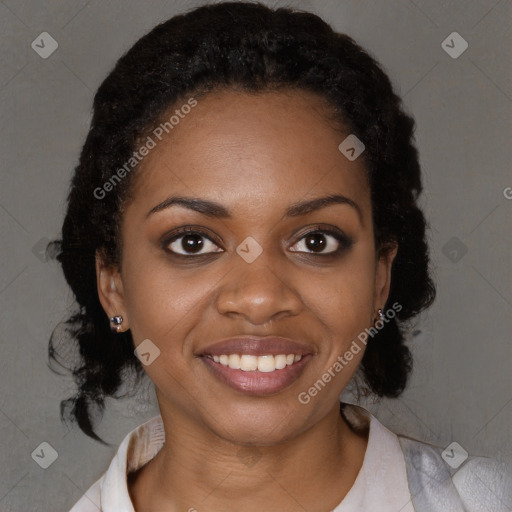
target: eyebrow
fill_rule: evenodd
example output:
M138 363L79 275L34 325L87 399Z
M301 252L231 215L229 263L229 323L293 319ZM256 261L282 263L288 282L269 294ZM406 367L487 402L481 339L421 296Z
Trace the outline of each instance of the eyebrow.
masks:
M232 215L225 207L218 203L197 197L171 196L151 209L148 213L146 217L175 205L181 206L213 218L232 219ZM317 198L311 200L294 203L288 207L285 213L285 217L298 217L326 207L335 204L343 204L351 206L357 213L361 222L363 218L361 209L357 203L351 199L342 195L336 194Z

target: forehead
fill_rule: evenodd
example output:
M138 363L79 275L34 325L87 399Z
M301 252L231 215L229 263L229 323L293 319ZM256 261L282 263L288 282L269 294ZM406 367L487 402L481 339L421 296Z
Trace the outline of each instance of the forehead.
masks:
M171 194L210 198L242 211L258 202L269 207L297 201L306 197L338 192L359 203L362 209L369 208L369 194L363 158L349 161L337 147L351 133L332 122L329 105L313 92L288 91L249 93L233 91L214 92L198 98L196 107L180 111L180 117L174 116L172 128L158 137L152 134L155 146L140 164L136 172L132 197L137 206L148 209ZM163 117L164 121L170 119L180 107L177 103Z

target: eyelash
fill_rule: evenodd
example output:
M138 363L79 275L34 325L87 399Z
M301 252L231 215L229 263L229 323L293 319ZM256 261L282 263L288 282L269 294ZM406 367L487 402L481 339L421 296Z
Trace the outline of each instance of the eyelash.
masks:
M334 257L338 256L344 251L350 248L355 241L343 233L333 229L325 228L316 228L301 235L299 239L292 245L295 245L307 237L314 234L322 234L332 236L339 244L338 248L333 251L326 253L319 253L299 251L291 251L308 256L329 257ZM198 258L224 251L215 251L202 254L185 254L177 253L169 249L169 245L174 242L187 235L198 235L207 239L216 245L216 243L209 234L199 229L188 226L177 230L170 236L165 238L162 242L163 249L168 253L175 257L189 259Z

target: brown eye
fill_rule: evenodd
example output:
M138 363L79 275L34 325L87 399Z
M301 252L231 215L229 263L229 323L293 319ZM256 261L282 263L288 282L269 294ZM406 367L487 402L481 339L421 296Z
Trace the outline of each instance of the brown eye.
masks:
M328 255L339 253L344 249L349 248L353 241L343 234L343 233L331 230L315 230L305 234L301 238L294 246L298 246L300 249L292 249L292 252L304 252L309 254Z
M202 255L214 252L224 252L211 239L209 236L202 232L185 229L165 241L164 245L166 250L177 255L186 256ZM209 249L217 247L218 250L211 250Z
M322 252L325 248L329 246L329 240L326 241L326 235L322 233L313 233L304 237L305 243L306 248L314 252ZM331 252L330 250L325 252Z

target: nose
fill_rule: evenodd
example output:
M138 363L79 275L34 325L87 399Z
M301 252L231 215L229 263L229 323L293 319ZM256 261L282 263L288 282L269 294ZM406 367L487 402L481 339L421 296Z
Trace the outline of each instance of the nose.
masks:
M276 255L264 250L257 259L249 263L237 254L233 255L233 266L219 285L219 290L216 297L217 307L220 314L231 316L240 316L254 325L261 325L275 319L279 316L294 316L299 314L303 307L302 301L299 294L294 288L285 267L286 263L277 264Z

